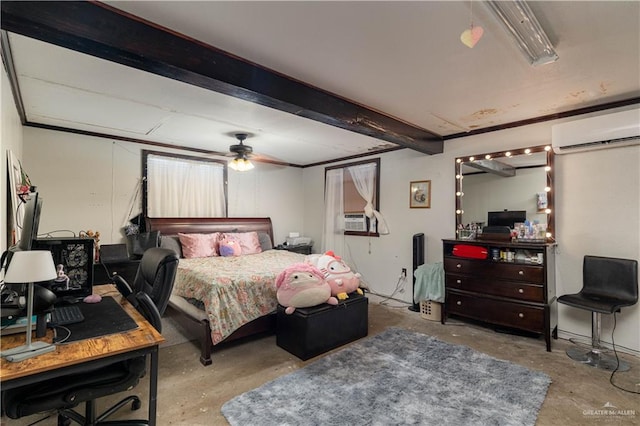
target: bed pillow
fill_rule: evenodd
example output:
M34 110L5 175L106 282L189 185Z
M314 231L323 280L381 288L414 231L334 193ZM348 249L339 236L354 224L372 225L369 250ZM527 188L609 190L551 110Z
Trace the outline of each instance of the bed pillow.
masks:
M181 245L179 237L175 236L167 236L161 235L160 240L160 247L170 249L174 251L178 255L181 259L183 256Z
M260 243L257 232L239 232L237 233L225 233L226 237L239 243L241 250L242 254L252 254L261 253L262 249Z
M219 233L200 234L194 233L185 234L181 233L178 234L183 254L185 258L197 258L218 256L217 248L217 244L219 236Z
M273 244L271 240L271 238L268 233L264 232L258 232L258 237L260 246L263 252L264 251L269 250L273 248Z

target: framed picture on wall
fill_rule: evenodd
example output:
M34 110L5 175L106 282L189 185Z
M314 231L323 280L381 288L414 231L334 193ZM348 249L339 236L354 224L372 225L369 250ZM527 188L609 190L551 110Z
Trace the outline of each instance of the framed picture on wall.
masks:
M424 181L414 181L410 182L410 208L430 208L431 190L431 180L426 180Z

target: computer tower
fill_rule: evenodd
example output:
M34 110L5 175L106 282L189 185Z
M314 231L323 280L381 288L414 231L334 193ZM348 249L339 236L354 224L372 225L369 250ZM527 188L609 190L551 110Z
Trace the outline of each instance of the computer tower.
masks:
M35 241L33 245L33 249L40 250L47 250L51 251L55 265L58 271L58 278L50 284L50 289L60 298L66 297L75 298L82 298L92 293L93 281L94 241L92 238L83 238L74 237L70 238L40 238Z

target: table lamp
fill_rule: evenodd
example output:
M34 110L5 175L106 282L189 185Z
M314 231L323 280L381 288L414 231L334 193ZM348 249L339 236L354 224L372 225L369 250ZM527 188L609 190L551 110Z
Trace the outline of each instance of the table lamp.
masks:
M4 278L5 284L28 284L26 343L27 344L21 346L0 352L0 356L12 362L15 362L30 358L55 350L55 345L41 341L31 342L33 321L32 321L34 297L34 283L53 280L57 275L52 256L50 251L35 250L33 251L20 251L13 254Z

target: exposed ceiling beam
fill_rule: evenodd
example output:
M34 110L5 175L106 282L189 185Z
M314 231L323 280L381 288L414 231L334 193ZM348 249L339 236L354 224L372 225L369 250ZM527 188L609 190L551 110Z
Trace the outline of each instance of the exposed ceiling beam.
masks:
M42 1L4 1L0 3L2 14L0 22L2 29L145 71L290 113L337 127L386 141L427 154L443 153L443 138L428 131L245 60L216 48L97 2Z

